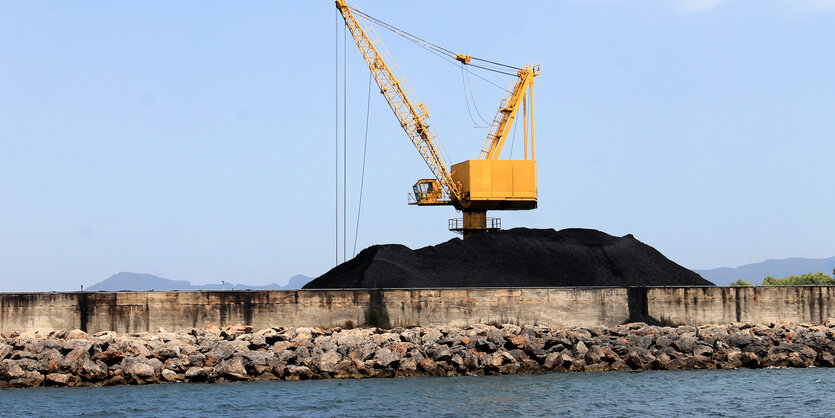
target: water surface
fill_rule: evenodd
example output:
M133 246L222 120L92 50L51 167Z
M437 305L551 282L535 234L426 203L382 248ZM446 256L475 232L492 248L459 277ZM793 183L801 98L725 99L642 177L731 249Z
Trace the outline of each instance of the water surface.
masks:
M455 416L466 415L489 416L669 416L673 415L752 416L832 416L835 412L835 369L806 369L718 370L580 373L562 374L434 378L425 377L384 379L250 382L246 383L172 384L137 386L73 388L33 388L0 390L0 415L180 416L209 415L234 416L248 415L317 416L345 415L408 416Z

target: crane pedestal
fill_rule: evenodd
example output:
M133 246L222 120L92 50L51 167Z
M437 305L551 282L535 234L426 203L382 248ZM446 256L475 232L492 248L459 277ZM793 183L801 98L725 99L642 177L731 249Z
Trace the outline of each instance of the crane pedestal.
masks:
M486 211L463 211L463 218L454 218L449 220L449 230L458 232L463 234L463 238L466 239L476 233L486 231L492 231L501 229L501 218L486 217Z

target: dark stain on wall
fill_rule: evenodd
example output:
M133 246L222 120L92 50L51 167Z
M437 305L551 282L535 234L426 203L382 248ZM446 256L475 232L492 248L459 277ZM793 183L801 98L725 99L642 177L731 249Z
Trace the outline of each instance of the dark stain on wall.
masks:
M88 330L89 313L88 310L88 293L84 292L79 292L77 304L78 308L80 323L80 329L85 332L89 331Z
M222 291L213 293L218 299L217 307L219 318L219 322L218 326L225 326L240 323L247 324L251 324L253 319L253 312L256 305L253 301L253 297L257 292L239 291Z
M370 325L382 328L391 328L389 313L383 301L384 297L382 289L369 289L369 305L365 313L365 321Z
M652 325L662 325L661 322L649 315L648 308L647 291L647 287L627 287L627 298L629 317L625 323L638 322L643 322ZM686 296L685 298L685 305L686 303Z
M254 304L250 297L246 297L240 304L242 310L243 318L243 324L252 324L253 322L252 317L253 319L253 312Z
M824 302L823 288L818 287L818 303L819 323L823 323L826 318L825 312L826 306ZM829 296L828 293L829 288L827 291L827 296Z

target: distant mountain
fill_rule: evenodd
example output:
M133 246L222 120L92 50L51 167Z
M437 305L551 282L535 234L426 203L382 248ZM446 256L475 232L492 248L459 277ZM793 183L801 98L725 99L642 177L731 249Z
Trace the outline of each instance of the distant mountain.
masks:
M745 265L734 268L723 267L706 270L693 270L704 278L718 285L723 286L740 279L759 285L765 277L772 276L777 278L808 273L822 272L831 275L835 266L835 257L823 259L791 258L776 260L771 259L758 263Z
M189 281L163 278L150 274L146 274L126 272L121 272L84 289L90 291L117 291L124 290L129 291L166 290L223 290L241 290L248 289L255 290L300 289L303 285L312 280L312 278L299 274L290 278L289 283L285 286L273 284L258 286L231 283L219 284L192 285Z
M313 278L304 275L298 274L291 277L287 285L282 288L287 289L301 289L304 285L313 280Z
M125 272L121 272L111 276L105 280L87 288L87 290L93 291L104 290L147 290L151 289L162 290L189 290L195 288L187 281L177 281L159 277L155 275Z

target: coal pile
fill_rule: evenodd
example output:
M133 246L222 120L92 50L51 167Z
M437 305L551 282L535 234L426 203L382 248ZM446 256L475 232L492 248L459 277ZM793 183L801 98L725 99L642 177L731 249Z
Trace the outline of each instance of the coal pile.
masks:
M363 250L355 258L340 265L305 285L304 289L349 288L426 288L449 287L549 287L572 286L680 286L684 285L709 286L713 284L692 271L673 262L652 247L641 242L631 235L616 237L597 230L585 229L566 229L562 230L517 228L508 230L477 234L466 240L456 238L438 245L412 250L402 245L376 245Z

